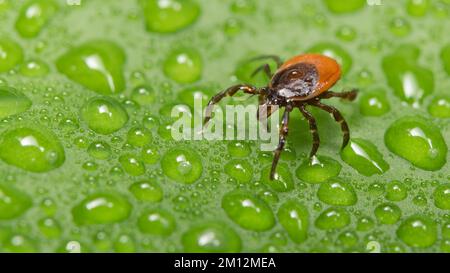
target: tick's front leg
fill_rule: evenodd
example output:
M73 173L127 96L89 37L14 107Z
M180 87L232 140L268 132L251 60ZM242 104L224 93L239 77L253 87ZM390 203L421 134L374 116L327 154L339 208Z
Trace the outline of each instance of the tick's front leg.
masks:
M231 87L219 93L212 97L207 106L205 113L204 126L205 126L212 116L212 113L214 105L221 101L224 97L228 96L232 96L236 94L238 91L242 91L245 93L254 95L259 94L258 89L250 85L240 84Z
M282 123L281 123L279 139L279 143L277 147L274 152L274 158L272 164L270 176L270 179L273 180L275 175L277 165L282 151L285 145L287 134L288 136L289 126L288 128L289 120L289 115L292 110L292 106L288 105L283 115Z
M324 98L326 99L336 97L340 98L345 100L352 101L357 97L358 91L357 89L352 89L351 91L341 92L339 92L327 91L320 95L320 98Z

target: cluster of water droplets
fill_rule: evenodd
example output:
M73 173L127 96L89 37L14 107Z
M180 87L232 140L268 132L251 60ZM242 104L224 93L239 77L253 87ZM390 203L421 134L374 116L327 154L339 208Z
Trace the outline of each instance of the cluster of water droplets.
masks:
M48 250L65 252L102 251L130 252L142 251L233 252L244 251L371 251L370 244L377 241L383 251L450 250L450 185L447 171L450 99L445 93L445 78L450 75L450 45L443 46L433 60L443 68L438 71L426 61L432 53L407 42L418 20L443 20L450 10L447 2L435 4L430 1L407 1L403 8L408 15L403 17L387 12L390 19L384 31L389 39L396 41L392 46L383 38L379 43L365 44L363 30L356 25L336 24L323 17L357 16L381 7L368 7L365 0L340 1L328 0L303 5L299 25L337 37L328 39L323 35L304 46L295 38L296 46L282 49L284 54L297 54L304 51L319 53L335 58L343 68L343 82L338 87L360 87L360 95L357 101L350 104L335 102L349 122L352 134L351 142L339 153L340 130L326 114L316 111L322 143L318 156L308 159L310 140L306 123L299 115L293 115L288 144L283 154L274 180L268 179L273 154L257 150L259 143L253 141L203 142L173 142L170 132L173 119L169 116L173 107L185 112L193 110L193 98L201 98L204 105L219 87L204 80L223 82L211 68L220 69L220 76L261 86L270 80L262 74L251 78L252 71L262 62L245 62L248 47L259 48L252 43L273 35L281 46L287 42L278 31L287 27L286 21L272 22L273 28L265 31L259 24L269 24L257 15L267 13L270 1L235 0L228 4L228 17L220 18L208 14L217 4L202 4L193 0L138 0L133 9L143 9L139 33L156 41L172 41L158 62L143 65L134 59L147 59L147 51L133 52L117 34L71 41L60 54L49 59L32 52L27 42L36 43L35 51L40 52L43 34L51 45L52 38L46 32L69 11L57 1L32 0L21 4L0 0L0 14L20 10L13 18L16 35L0 38L0 157L5 174L0 182L0 251L23 252ZM216 34L220 25L220 39L234 50L223 54L209 54L215 49L198 47L198 40L208 44L204 31ZM203 20L218 20L213 28L202 29ZM374 62L367 63L355 57L359 52ZM47 79L56 82L53 87L40 88ZM133 24L135 17L132 12L127 23ZM270 50L270 46L262 45L259 50ZM36 82L35 86L25 85L25 81ZM281 5L272 12L285 11Z

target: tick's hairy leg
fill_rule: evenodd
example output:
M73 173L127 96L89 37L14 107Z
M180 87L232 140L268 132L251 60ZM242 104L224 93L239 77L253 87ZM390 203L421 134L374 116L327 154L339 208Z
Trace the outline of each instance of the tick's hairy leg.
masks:
M232 96L236 94L238 91L242 91L245 93L255 95L259 94L259 90L254 87L250 85L240 84L231 87L219 93L212 97L208 104L206 108L204 122L204 127L207 123L211 119L214 105L221 101L224 97L228 96Z
M281 126L280 125L279 143L277 147L274 152L274 156L271 169L270 175L270 179L273 181L276 170L277 165L282 151L284 147L286 142L286 138L288 134L289 128L288 129L289 121L289 115L292 110L292 106L288 105L283 115Z
M341 129L343 133L343 141L342 148L344 148L348 143L350 139L350 135L349 128L347 123L340 112L335 108L331 106L322 103L318 101L315 101L310 104L328 112L333 115L334 118L336 122L337 122L341 125Z
M303 115L308 122L309 124L310 130L312 137L312 148L310 154L310 158L316 155L317 152L320 144L320 139L315 118L313 116L310 112L306 110L306 104L302 104L298 107Z

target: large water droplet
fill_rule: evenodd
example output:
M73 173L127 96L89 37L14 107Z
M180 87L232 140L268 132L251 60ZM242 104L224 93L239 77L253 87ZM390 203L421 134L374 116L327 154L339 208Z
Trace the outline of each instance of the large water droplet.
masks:
M20 12L17 20L15 25L16 29L21 36L27 38L33 38L37 36L48 22L51 19L58 9L57 3L53 0L33 0L27 2L22 8Z
M350 224L351 219L349 213L345 210L341 208L329 208L321 213L317 219L316 218L315 224L317 228L325 230L338 229L345 227Z
M119 130L127 123L128 119L128 115L125 109L118 102L111 98L105 97L96 97L91 99L82 107L81 112L81 116L87 124L89 128L97 133L102 134L110 134Z
M96 193L87 197L79 204L72 209L73 220L79 225L104 224L108 224L123 221L129 217L132 207L128 200L119 194L115 193Z
M197 81L201 78L203 67L202 57L198 51L193 49L187 48L183 48L170 52L165 61L163 69L166 76L179 83L192 83Z
M300 165L296 171L296 176L300 179L306 182L313 183L319 183L327 180L330 178L338 176L342 168L340 164L335 160L331 158L324 156L314 156L313 158L307 159Z
M360 98L360 111L362 115L369 116L381 116L385 114L390 111L390 105L385 93L383 90L377 89L378 90L369 91L362 94Z
M175 218L168 212L164 210L158 209L151 209L141 214L138 220L138 227L142 233L164 236L169 236L175 229L176 225Z
M328 8L331 12L339 14L344 13L352 13L361 9L365 6L367 2L364 0L348 0L344 1L334 0L324 0L325 3Z
M31 107L32 103L26 96L14 89L6 87L0 87L0 119L2 119L12 115L18 114L27 111Z
M301 243L306 240L308 235L309 221L309 214L307 208L303 205L294 200L290 200L282 204L279 209L277 215L278 219L280 223L284 228L287 232L290 238L296 243Z
M59 140L49 131L41 129L35 129L24 127L7 131L2 135L0 143L0 158L7 163L31 172L46 172L60 167L65 162L65 152Z
M399 207L397 205L389 203L385 203L387 204L382 204L376 207L374 212L376 217L381 224L391 225L394 224L400 219L401 215L401 211Z
M26 194L12 187L0 183L0 220L6 220L15 218L21 215L31 207L32 203L31 198Z
M200 13L200 8L196 2L191 0L143 0L142 3L145 16L147 29L152 32L167 33L175 32L185 28L196 21Z
M9 71L10 70L23 61L23 51L19 44L16 43L16 42L9 39L4 39L4 38L0 40L0 73Z
M184 251L189 252L201 253L205 252L210 253L235 253L241 251L241 240L235 231L224 224L215 222L213 223L206 223L194 226L182 235L182 242L184 249Z
M386 145L392 152L401 157L402 157L421 169L428 170L437 170L442 168L446 162L446 158L448 149L440 130L429 121L419 117L404 117L394 122L388 129L385 134L385 141Z
M434 76L432 71L420 65L417 61L420 51L419 49L414 46L407 45L399 48L395 53L387 56L383 60L383 69L388 81L388 84L394 89L394 94L404 101L415 106L421 103L423 99L434 91Z
M101 41L91 41L70 50L59 58L56 63L58 70L72 80L92 90L105 95L113 94L122 92L125 87L125 80L123 74L123 66L125 62L125 54L121 48L112 42L100 40Z
M155 182L149 181L140 181L142 182L137 182L131 185L130 187L130 191L136 198L137 199L141 201L152 202L160 202L163 198L163 191L160 185Z
M244 182L245 183L250 182L253 176L253 168L251 164L248 161L244 160L237 159L233 159L225 164L224 168L225 172L226 173L231 177L235 179L240 182Z
M435 206L443 210L450 210L450 184L444 184L439 186L435 189L435 190L433 194L434 202Z
M341 151L341 157L344 161L355 169L360 173L366 176L371 176L375 174L381 174L385 172L389 169L389 165L383 158L382 154L380 153L375 145L368 141L363 139L352 139L348 145Z
M338 179L331 179L331 180L321 184L317 193L318 197L321 201L330 205L341 206L348 206L356 204L357 200L357 196L352 186L348 183Z
M167 152L163 157L161 162L161 166L163 171L165 175L174 180L181 183L189 184L193 183L198 179L199 179L203 171L203 168L201 160L197 153L189 149L184 149L176 148Z
M288 192L294 189L294 181L287 165L281 164L279 164L274 175L274 180L270 179L270 177L271 165L266 167L261 173L261 182L269 186L274 190L280 192Z
M275 224L275 219L272 211L265 201L249 193L242 191L234 191L224 195L222 201L222 207L230 219L240 226L245 229L256 231L265 231L271 229Z
M436 224L432 220L427 217L419 216L412 216L407 219L403 221L397 230L397 235L403 242L412 247L418 247L423 248L432 246L436 242L437 238L437 228Z

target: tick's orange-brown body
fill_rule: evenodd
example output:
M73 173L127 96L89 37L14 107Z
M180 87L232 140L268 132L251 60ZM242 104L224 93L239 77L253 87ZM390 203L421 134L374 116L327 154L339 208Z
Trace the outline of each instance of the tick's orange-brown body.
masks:
M317 84L314 91L310 96L298 98L300 100L306 100L323 93L330 89L341 77L341 70L339 64L333 59L329 57L323 55L317 54L301 54L303 55L298 55L290 59L283 63L276 73L282 73L282 71L288 68L296 65L300 63L305 63L313 65L316 69L318 73L318 77Z
M255 59L269 58L276 61L278 65L278 69L273 75L268 64L262 66L255 70L254 74L263 70L271 80L268 86L259 89L247 84L242 84L233 86L219 93L210 100L206 111L205 120L205 125L211 118L213 105L217 103L226 96L232 96L238 91L242 91L249 94L259 95L260 107L258 114L258 119L263 120L267 118L280 107L285 107L280 133L279 145L276 149L271 171L270 178L274 179L276 168L280 154L284 147L288 130L289 114L294 108L298 108L309 123L311 133L313 137L313 146L309 157L312 157L316 154L320 143L316 122L312 114L307 111L306 106L309 105L320 108L332 114L335 120L341 124L341 128L344 134L343 147L348 144L350 137L348 125L338 110L331 106L321 103L320 100L324 98L338 97L349 100L354 100L357 94L355 90L347 92L336 93L328 90L341 78L341 70L339 65L333 58L318 54L302 54L294 57L283 63L277 56L263 56Z

